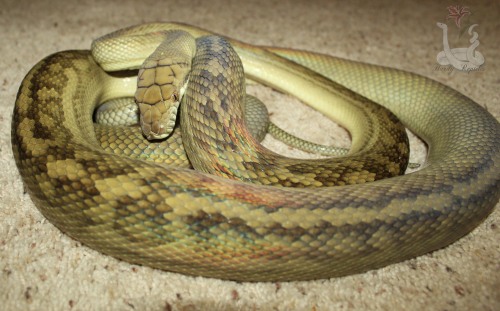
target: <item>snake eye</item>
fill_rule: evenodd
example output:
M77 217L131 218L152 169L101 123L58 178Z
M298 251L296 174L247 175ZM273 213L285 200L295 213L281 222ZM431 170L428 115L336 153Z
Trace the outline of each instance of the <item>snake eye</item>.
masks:
M173 101L177 101L179 100L179 96L177 92L174 92L171 97L173 100Z

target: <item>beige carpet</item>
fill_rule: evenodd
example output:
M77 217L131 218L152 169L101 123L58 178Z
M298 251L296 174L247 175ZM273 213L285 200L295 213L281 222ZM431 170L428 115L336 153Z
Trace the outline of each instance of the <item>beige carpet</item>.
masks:
M204 1L135 1L2 0L0 6L0 39L2 52L0 78L0 263L0 309L5 310L435 310L500 310L500 248L499 243L500 211L497 207L490 217L474 231L453 245L425 256L378 270L348 277L310 282L249 284L190 277L128 264L100 254L63 235L40 214L24 191L12 154L10 140L10 123L16 92L24 75L41 58L59 50L88 48L92 39L124 26L150 21L180 21L201 26L251 43L308 49L357 60L405 69L435 79L461 91L488 109L496 118L500 118L500 39L500 10L497 0L470 4L471 20L480 25L476 27L481 45L476 49L483 54L486 61L480 72L465 73L457 71L448 72L436 70L436 55L442 48L442 32L435 22L446 22L457 32L452 20L446 20L448 2L334 1ZM302 135L323 142L332 141L335 134L326 131L334 126L320 123L321 116L304 112L300 103L290 108L287 99L274 92L258 91L271 107L274 119L282 125L295 127L292 122L314 117L302 127L312 131ZM469 37L465 34L457 44L466 45Z

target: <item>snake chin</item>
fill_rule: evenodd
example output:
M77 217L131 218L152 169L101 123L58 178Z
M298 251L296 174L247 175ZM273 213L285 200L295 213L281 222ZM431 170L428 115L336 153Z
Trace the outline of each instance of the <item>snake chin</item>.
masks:
M139 103L138 105L141 112L140 115L140 123L143 134L148 140L158 140L167 138L172 132L175 127L179 105L179 101L177 100L170 103L161 102L154 105Z

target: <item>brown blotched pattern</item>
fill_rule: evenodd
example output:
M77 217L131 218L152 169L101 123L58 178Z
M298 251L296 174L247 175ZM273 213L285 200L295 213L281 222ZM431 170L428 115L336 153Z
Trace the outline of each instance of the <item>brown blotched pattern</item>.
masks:
M295 61L302 63L390 109L412 130L430 145L428 162L422 170L411 174L365 184L307 189L265 186L245 183L184 169L132 159L103 150L96 138L91 119L93 109L111 78L97 66L88 52L66 51L48 57L35 66L25 78L19 91L13 116L12 143L17 166L35 204L49 220L63 231L94 249L121 259L162 269L195 275L245 281L303 280L339 276L377 268L443 247L467 233L488 215L500 197L500 124L483 109L466 97L436 82L406 72L341 60L318 54L271 50ZM242 59L247 75L254 73L256 64L278 70L280 60L270 57L264 65L260 62L262 51L231 39ZM192 27L170 24L141 25L141 30L152 31L175 27L184 28L196 37L205 32ZM306 71L291 63L286 68L300 76ZM239 134L221 132L220 136ZM218 148L232 149L232 144Z

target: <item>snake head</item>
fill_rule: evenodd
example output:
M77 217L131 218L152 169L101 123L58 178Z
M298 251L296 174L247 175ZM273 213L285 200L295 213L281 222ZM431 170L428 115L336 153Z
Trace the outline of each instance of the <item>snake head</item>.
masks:
M443 23L439 22L436 23L438 27L443 29L447 29L447 25Z
M136 95L136 103L138 104L140 115L140 123L143 134L148 140L164 139L169 136L172 132L176 122L177 113L180 102L180 96L178 91L170 85L164 86L153 85L144 91L137 90Z
M140 116L140 122L143 134L149 140L163 139L170 135L175 125L181 95L180 83L172 79L171 69L167 67L147 67L139 70L138 87L135 96L135 100L139 108ZM170 70L166 73L161 73L166 69Z

